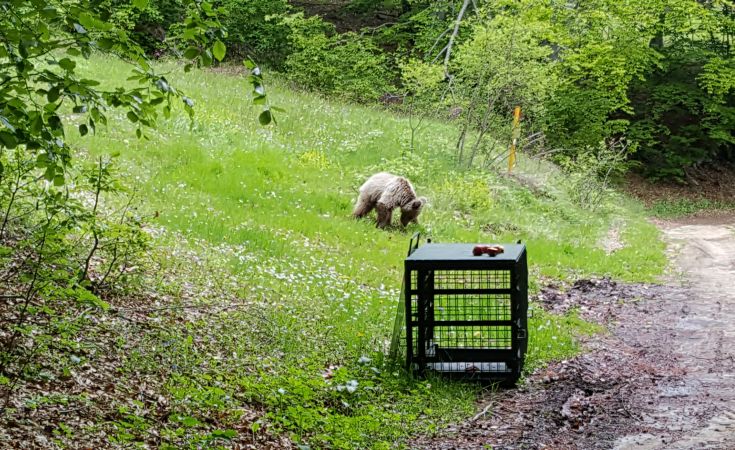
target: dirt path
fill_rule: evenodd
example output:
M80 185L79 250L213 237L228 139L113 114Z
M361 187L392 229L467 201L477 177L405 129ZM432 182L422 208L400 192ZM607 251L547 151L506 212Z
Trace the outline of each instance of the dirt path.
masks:
M533 375L521 389L489 394L480 401L479 409L488 411L435 437L415 441L414 449L497 449L694 449L735 450L735 218L721 218L662 225L672 261L673 272L665 285L623 285L608 280L580 281L564 293L551 288L543 290L536 300L550 310L561 312L576 306L585 318L609 325L610 333L595 336L585 343L589 351L574 359L553 364Z
M662 226L675 263L688 286L690 296L680 309L680 317L671 330L670 345L685 373L679 384L672 389L665 387L659 394L659 400L645 413L650 420L663 425L661 432L682 430L686 432L665 445L657 435L650 433L627 436L617 442L616 448L656 449L660 448L675 449L705 448L718 449L735 449L735 226L710 221L698 222L690 224L671 224ZM712 416L704 422L696 421L701 416Z

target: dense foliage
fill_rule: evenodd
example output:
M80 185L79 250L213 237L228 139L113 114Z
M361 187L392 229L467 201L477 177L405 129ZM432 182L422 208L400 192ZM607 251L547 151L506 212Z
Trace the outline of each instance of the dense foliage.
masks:
M129 289L138 270L138 260L148 247L148 235L142 230L142 219L136 211L135 195L123 187L108 156L91 164L73 165L79 150L72 145L73 133L83 136L92 135L119 115L135 127L131 133L145 139L160 117L169 117L178 105L192 118L194 102L151 66L141 46L123 29L103 19L110 12L96 2L18 0L0 3L0 174L0 323L0 384L6 408L16 384L26 377L40 374L46 367L62 364L56 359L67 352L81 351L88 343L81 338L83 327L93 321L96 313L108 307L102 294ZM190 2L182 13L177 42L186 47L187 70L194 65L208 65L224 57L225 49L216 10L206 2ZM130 72L126 82L108 83L79 74L79 64L99 53L106 53L125 61ZM136 0L129 11L144 11L147 2ZM254 85L262 84L256 73L250 77Z
M684 180L687 168L715 161L733 161L734 73L732 43L735 32L735 11L731 0L544 1L534 0L468 1L346 1L329 3L302 1L307 15L287 1L220 0L226 14L227 46L259 57L301 86L354 100L399 103L408 95L407 110L457 118L460 110L463 126L457 143L457 159L462 165L505 158L496 154L507 146L510 111L516 104L523 107L525 136L543 136L544 152L573 156L626 138L630 155L648 175ZM141 14L124 17L133 29L163 37L175 19L169 12L171 0L155 0ZM417 71L428 74L419 93L406 79L415 78ZM444 82L436 83L434 67L444 74ZM321 16L334 21L341 33Z

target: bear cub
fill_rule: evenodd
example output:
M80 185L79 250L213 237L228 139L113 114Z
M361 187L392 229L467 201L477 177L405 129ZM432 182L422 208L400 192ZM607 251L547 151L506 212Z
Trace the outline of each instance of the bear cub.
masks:
M393 210L399 207L401 211L401 223L404 227L412 221L418 223L417 217L428 200L424 197L417 197L413 187L408 179L382 171L370 177L359 189L359 196L352 215L356 218L362 218L375 208L377 212L377 228L385 228L391 224Z

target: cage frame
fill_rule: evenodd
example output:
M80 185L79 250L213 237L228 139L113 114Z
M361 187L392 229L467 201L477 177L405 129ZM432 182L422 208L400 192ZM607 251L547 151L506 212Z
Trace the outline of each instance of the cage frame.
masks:
M513 385L521 375L528 344L528 278L527 251L524 243L504 244L505 253L495 256L473 256L472 249L475 244L437 244L430 241L419 249L418 236L414 236L410 242L408 255L404 263L404 279L403 312L405 328L406 369L422 376L429 370L456 378L489 381L499 381ZM452 295L452 291L458 294L495 295L508 295L510 312L510 319L462 320L436 320L436 298L440 295ZM429 347L437 329L466 326L489 327L510 327L510 348L470 348L452 347L443 348L433 343L433 355ZM450 273L475 272L482 274L509 273L509 285L504 288L475 288L437 289L435 285L435 274L442 271ZM447 364L474 364L481 366L475 371L444 370ZM491 366L498 370L482 370ZM413 273L416 277L414 285Z

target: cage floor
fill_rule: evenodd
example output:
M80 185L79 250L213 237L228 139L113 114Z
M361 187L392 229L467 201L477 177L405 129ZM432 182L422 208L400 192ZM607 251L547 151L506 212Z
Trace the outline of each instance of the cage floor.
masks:
M427 368L437 372L448 373L465 373L469 374L474 373L510 373L513 371L503 362L436 362L434 363L427 363Z

